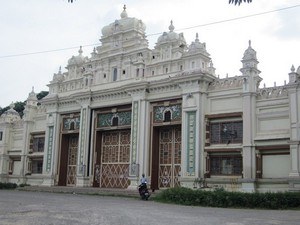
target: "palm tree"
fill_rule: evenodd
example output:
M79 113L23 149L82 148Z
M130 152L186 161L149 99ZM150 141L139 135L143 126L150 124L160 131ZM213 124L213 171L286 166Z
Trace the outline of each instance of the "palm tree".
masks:
M243 1L246 2L250 3L253 1L251 0L229 0L229 4L233 4L238 5L236 4L240 5Z

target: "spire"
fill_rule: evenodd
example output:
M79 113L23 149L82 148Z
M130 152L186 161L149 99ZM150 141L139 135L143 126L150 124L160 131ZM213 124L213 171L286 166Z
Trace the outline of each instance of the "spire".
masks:
M82 46L80 46L80 48L78 52L81 56L83 52L82 50Z
M173 21L171 19L169 28L170 32L173 32L175 28L173 24Z
M198 32L197 34L196 32L196 37L195 41L198 42L199 42Z
M243 67L239 70L244 74L242 75L250 74L250 71L254 76L254 74L257 75L261 72L257 69L258 62L259 63L257 59L256 52L251 46L251 40L249 40L248 43L248 47L245 51L243 57L241 61L243 65Z

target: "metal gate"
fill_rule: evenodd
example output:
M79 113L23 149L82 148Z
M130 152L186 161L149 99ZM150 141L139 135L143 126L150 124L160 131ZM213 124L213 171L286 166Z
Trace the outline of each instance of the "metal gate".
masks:
M130 152L130 130L124 130L122 131L114 131L104 132L102 136L101 154L100 175L100 187L107 188L126 188L129 186L130 182L128 178L129 174Z
M78 143L78 137L76 136L70 136L69 142L68 157L67 177L67 186L75 186L76 184L76 177L77 161Z
M181 169L181 127L169 127L167 128L161 128L159 132L159 187L175 187L180 186L179 180Z

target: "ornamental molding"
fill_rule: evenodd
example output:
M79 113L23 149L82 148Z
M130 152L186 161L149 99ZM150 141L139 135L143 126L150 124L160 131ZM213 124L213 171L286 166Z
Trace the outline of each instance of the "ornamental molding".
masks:
M286 97L288 96L288 91L286 87L284 86L280 86L278 87L262 88L258 90L257 95L257 99L261 100L264 99L270 99Z
M111 100L118 100L128 98L128 93L125 91L119 91L121 92L115 91L117 92L106 93L108 92L104 93L98 93L98 94L96 93L91 96L91 101L96 102Z
M237 88L242 88L243 86L244 78L246 77L242 76L236 76L234 77L229 77L222 79L218 79L209 84L208 90L210 91L215 90L222 90L232 88L230 89Z

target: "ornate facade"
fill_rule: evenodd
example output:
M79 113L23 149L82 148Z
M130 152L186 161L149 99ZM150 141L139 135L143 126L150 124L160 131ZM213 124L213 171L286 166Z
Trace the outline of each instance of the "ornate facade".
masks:
M259 88L261 80L256 53L250 42L242 58L241 74L234 77L218 78L205 44L200 41L197 34L194 42L188 45L182 33L175 33L172 20L167 32L163 33L158 39L154 49L148 49L144 23L139 19L128 17L125 6L121 17L102 29L101 44L95 48L90 57L84 57L81 46L77 56L70 57L65 73L60 69L49 83L49 94L39 102L33 90L29 95L22 119L12 107L0 117L0 182L26 183L31 185L62 186L88 186L104 188L125 188L136 187L141 174L145 173L149 180L152 189L180 186L194 187L200 184L210 187L221 186L229 190L252 191L291 191L300 190L300 104L300 70L293 67L288 75L289 81L284 86L268 88Z

